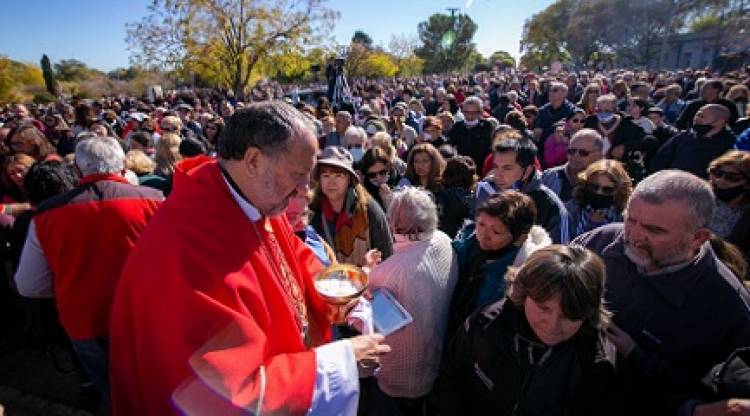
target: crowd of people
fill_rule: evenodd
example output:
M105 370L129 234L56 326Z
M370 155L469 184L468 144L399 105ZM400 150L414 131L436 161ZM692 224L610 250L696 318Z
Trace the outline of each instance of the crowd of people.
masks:
M750 351L750 293L746 287L750 247L750 72L672 71L627 71L541 73L513 71L381 80L353 80L346 100L301 102L283 86L255 89L246 103L216 92L174 92L153 101L131 97L68 100L46 105L14 104L0 107L1 198L0 234L5 240L2 297L4 328L23 320L30 342L68 342L78 359L83 379L97 387L103 408L116 414L263 414L432 415L477 414L530 415L705 415L750 414L750 383L743 355ZM350 309L348 324L335 326L311 281L323 268L339 264L357 265L370 273L368 294ZM410 313L414 321L386 337L368 331L370 290L385 289Z

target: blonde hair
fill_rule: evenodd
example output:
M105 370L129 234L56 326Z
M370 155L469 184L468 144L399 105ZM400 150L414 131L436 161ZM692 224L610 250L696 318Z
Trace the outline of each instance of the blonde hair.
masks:
M391 161L396 157L397 152L395 148L392 144L392 138L388 133L384 132L376 132L370 139L371 147L376 147L380 148L385 151Z
M156 172L163 176L169 176L173 174L175 165L182 159L181 155L179 153L179 146L182 140L178 133L170 132L162 135L155 148Z
M180 118L176 116L166 116L161 120L160 127L167 125L168 125L172 127L176 127L179 129L183 128L182 127L182 122Z
M141 150L129 150L125 156L126 167L137 175L140 176L154 173L153 172L157 164Z

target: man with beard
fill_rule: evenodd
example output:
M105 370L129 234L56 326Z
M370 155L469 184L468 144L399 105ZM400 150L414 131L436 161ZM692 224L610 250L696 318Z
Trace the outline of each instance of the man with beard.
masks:
M638 184L626 208L624 224L610 224L582 235L574 241L598 253L605 262L607 270L606 299L613 316L607 335L617 348L622 364L628 410L623 414L654 415L677 414L700 414L705 408L697 402L699 381L714 364L724 361L736 348L750 345L750 312L747 292L725 264L718 260L709 241L711 234L707 227L714 208L714 196L708 183L688 173L676 170L666 170L649 176Z
M695 114L692 129L685 131L666 142L657 152L652 162L652 167L654 171L671 168L684 170L702 178L707 179L707 167L711 161L733 148L736 138L727 125L731 115L729 111L725 106L718 104L706 104Z
M253 104L233 114L222 133L218 160L206 156L186 159L176 167L173 192L141 235L124 268L112 308L110 352L113 415L223 414L326 415L356 415L359 386L357 369L376 365L379 355L388 351L380 334L363 335L332 343L326 305L314 287L312 277L323 268L315 255L295 235L283 214L290 200L307 192L317 152L317 139L309 119L284 102L274 101Z

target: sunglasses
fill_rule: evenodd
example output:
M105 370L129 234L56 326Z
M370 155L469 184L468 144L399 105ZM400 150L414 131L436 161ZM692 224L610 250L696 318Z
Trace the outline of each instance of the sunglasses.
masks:
M738 182L747 178L740 173L736 172L730 172L723 170L719 168L715 168L708 171L713 176L717 178L724 178L731 182Z
M594 151L584 150L586 149L572 148L567 148L566 152L569 156L573 156L577 153L580 157L587 157Z
M583 123L584 121L584 119L573 118L573 119L569 120L573 123Z
M368 178L375 178L379 176L384 176L388 175L388 171L386 170L379 170L381 171L368 172L367 175Z
M593 192L605 195L612 195L616 191L616 187L610 186L601 186L591 183L587 184L586 185L586 189Z

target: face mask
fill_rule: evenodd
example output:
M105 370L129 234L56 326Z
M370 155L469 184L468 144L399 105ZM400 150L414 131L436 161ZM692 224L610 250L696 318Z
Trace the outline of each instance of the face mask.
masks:
M603 123L607 123L612 120L613 116L614 118L614 113L612 112L597 112L596 115L598 120Z
M468 121L470 120L464 120L465 123L467 127L474 127L479 124L479 119L475 119L475 120Z
M510 190L521 191L523 186L523 184L522 180L518 180L514 182L509 189Z
M369 178L370 183L376 187L379 188L384 184L386 184L390 179L390 177L387 173L386 175L382 175L375 178Z
M588 190L584 190L584 197L585 203L595 209L602 209L607 208L613 205L614 201L614 195L604 195Z
M428 133L423 133L423 140L427 142L431 141L432 139L432 135Z
M364 149L360 146L358 147L351 147L348 149L352 156L355 162L359 162L362 158L364 154Z
M712 126L708 124L694 124L692 128L698 137L704 137L712 128Z
M733 200L737 197L745 192L744 184L732 187L726 188L718 188L714 186L713 189L715 195L717 199L723 202L728 202Z

